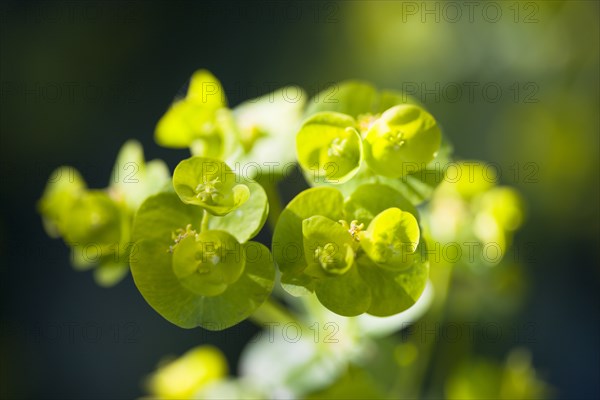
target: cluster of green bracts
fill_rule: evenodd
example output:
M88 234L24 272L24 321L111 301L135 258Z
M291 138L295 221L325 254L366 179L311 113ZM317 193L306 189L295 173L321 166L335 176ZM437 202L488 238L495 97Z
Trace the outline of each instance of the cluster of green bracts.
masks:
M321 304L339 315L353 316L365 313L377 316L390 316L406 310L418 300L427 283L429 268L426 227L435 234L443 230L431 217L433 210L421 220L417 209L443 180L443 167L449 163L451 149L433 117L422 106L403 93L386 90L378 92L369 83L346 81L313 97L305 108L302 90L294 102L285 101L285 88L229 110L221 84L207 70L194 73L185 97L176 100L156 126L155 140L165 147L189 147L194 156L178 163L171 181L168 170L160 160L145 163L140 145L134 142L127 143L119 155L110 186L104 190L89 190L74 169L61 167L50 181L39 205L48 233L62 237L73 249L97 246L100 255L93 262L74 255L74 266L99 265L98 279L106 284L116 282L130 266L137 287L148 303L168 321L185 328L200 326L213 330L225 329L252 315L270 296L275 282L275 265L280 269L282 287L294 296L315 293ZM274 229L271 251L253 240L266 222L270 204L263 187L249 176L241 176L230 167L233 162L274 163L281 167L295 155L288 149L295 142L298 162L312 188L297 195L282 212ZM513 195L505 191L497 191L478 200L476 210L484 210L499 227L495 232L508 232L517 228L519 215L497 205ZM431 205L437 207L452 193L467 193L468 187L456 191L438 189ZM476 231L482 239L495 225ZM509 234L496 234L506 242Z
M66 166L59 168L52 173L42 197L38 204L38 209L42 215L45 229L51 237L61 237L71 249L71 262L76 269L87 269L94 268L94 276L99 285L111 286L120 281L128 271L129 256L137 252L131 237L131 227L134 214L141 203L146 197L163 189L169 180L169 173L165 164L158 159L145 163L141 146L136 141L129 141L121 149L111 175L111 181L106 189L88 189L84 180L75 168Z
M275 273L272 258L268 249L260 243L250 241L260 230L266 221L268 210L267 196L259 184L242 178L221 161L196 156L183 161L176 167L173 177L174 192L166 192L149 197L141 206L135 217L132 237L139 249L137 257L131 259L131 269L136 285L148 303L165 318L180 327L189 328L200 326L212 330L221 330L237 324L251 315L270 295L274 285Z
M405 310L414 304L424 289L428 275L428 266L424 244L421 240L417 210L393 188L379 184L367 184L359 187L352 195L345 199L339 191L333 188L318 187L306 190L294 198L282 213L274 233L273 248L275 259L282 273L282 284L287 291L295 295L304 294L308 291L314 291L322 304L335 313L346 316L358 315L366 312L378 316L389 316Z

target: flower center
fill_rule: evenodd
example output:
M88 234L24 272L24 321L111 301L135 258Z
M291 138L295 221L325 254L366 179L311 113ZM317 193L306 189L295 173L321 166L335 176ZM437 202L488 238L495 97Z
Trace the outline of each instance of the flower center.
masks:
M358 116L358 125L363 138L366 133L376 121L379 117L381 115L363 114L362 114Z
M198 236L197 232L193 229L191 224L189 224L183 229L179 228L174 232L172 232L172 239L174 242L174 244L169 246L169 249L166 251L172 253L178 243L185 238L189 236L193 236L196 237Z
M327 153L329 157L340 157L344 154L345 148L347 144L347 139L334 138L330 144L329 148Z
M219 177L213 179L209 179L204 177L202 183L198 184L195 190L196 194L196 198L200 199L204 202L210 204L214 204L218 203L223 196L220 192L218 188L221 184Z
M359 241L359 234L364 228L364 223L360 223L356 220L352 220L349 225L348 222L344 220L340 220L339 223L345 228L355 241Z
M400 130L397 130L393 132L387 134L387 139L391 146L395 151L399 150L402 146L406 144L406 140L404 138L404 132Z
M314 255L323 269L327 270L334 269L338 268L338 262L335 258L336 253L339 251L338 246L334 243L328 243L323 246L318 246L315 250Z

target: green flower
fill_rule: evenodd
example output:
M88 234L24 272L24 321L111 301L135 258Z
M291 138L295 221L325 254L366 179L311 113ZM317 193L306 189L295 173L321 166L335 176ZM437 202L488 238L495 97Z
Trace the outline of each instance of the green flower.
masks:
M155 133L155 141L162 146L172 148L190 148L193 154L209 157L223 158L231 152L236 143L236 128L230 111L226 108L227 102L221 83L209 72L205 70L198 70L192 75L187 93L185 97L174 102L166 113L158 122Z
M164 399L195 399L200 391L214 383L226 378L228 371L227 361L224 355L215 347L203 345L195 347L176 359L161 363L156 371L152 373L147 382L148 389L153 397Z
M307 95L302 89L296 86L287 86L257 98L245 101L233 109L233 114L237 127L241 149L227 156L227 161L236 162L243 166L252 165L257 166L261 169L248 168L248 172L264 174L270 172L279 177L295 160L294 151L289 151L294 145L294 134L300 126ZM248 176L248 178L255 178L255 176Z
M464 246L461 251L462 257L453 262L461 262L471 266L496 265L501 261L512 241L513 234L522 224L524 217L524 203L519 193L510 187L496 185L496 176L491 173L484 162L464 160L454 163L445 180L437 189L426 209L425 221L433 239L443 244L450 243L469 243L470 247Z
M420 296L425 286L428 275L428 265L420 235L417 211L400 193L385 185L372 184L359 187L352 195L345 199L337 189L323 187L308 189L294 198L282 213L275 229L272 247L273 253L282 275L282 284L290 294L299 295L314 291L322 304L335 313L346 316L358 315L366 312L378 316L389 316L400 312L412 306Z
M176 192L184 203L200 206L212 214L221 216L227 214L240 206L248 200L250 194L248 186L242 183L237 183L241 180L227 164L218 160L195 156L179 163L174 172L173 179L173 184Z
M361 163L363 154L362 143L356 122L353 118L341 113L327 112L320 112L306 120L296 137L296 146L299 164L306 170L313 172L315 182L321 179L326 182L337 183L342 183L350 179L357 173Z
M105 190L88 190L82 176L72 167L61 167L54 172L49 179L42 197L38 203L38 208L47 232L51 237L62 237L71 250L73 267L80 270L94 268L94 278L99 285L112 286L121 280L127 273L129 256L132 249L130 238L130 234L133 215L145 197L155 193L164 188L169 179L169 173L165 164L158 159L145 163L141 145L134 141L128 141L122 147L115 163L109 185Z
M175 192L161 193L147 199L136 214L132 236L137 251L130 258L132 274L136 285L147 302L164 318L181 327L188 328L199 326L212 330L221 330L237 324L252 314L270 295L274 282L274 267L269 250L260 243L248 241L257 234L264 224L268 213L267 196L261 186L255 182L235 183L242 180L226 165L220 161L196 157L180 162L173 177Z
M338 185L339 190L348 195L361 185L368 183L382 183L392 187L416 204L430 197L434 188L444 179L442 170L449 161L450 145L442 137L442 133L435 120L417 101L404 93L386 90L379 92L370 84L358 81L345 81L331 87L313 97L308 106L305 114L307 118L296 135L296 152L305 177L311 186L324 185Z

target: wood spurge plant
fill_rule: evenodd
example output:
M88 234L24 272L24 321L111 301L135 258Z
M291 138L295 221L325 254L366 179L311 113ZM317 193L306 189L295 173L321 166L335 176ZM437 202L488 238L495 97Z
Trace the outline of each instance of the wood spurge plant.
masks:
M238 377L228 377L227 363L217 348L202 345L160 368L146 381L149 394L160 398L392 398L419 396L424 372L431 367L429 345L408 334L401 337L392 333L440 318L452 277L503 269L503 258L524 218L524 204L517 191L489 178L483 161L454 161L451 144L435 117L419 102L399 90L378 90L367 82L345 80L309 99L300 87L288 86L230 109L224 87L209 71L200 70L193 73L183 97L177 98L157 123L154 139L161 147L190 149L190 157L179 162L172 174L162 160L145 161L140 143L128 140L119 152L108 188L90 190L74 167L63 166L52 173L38 206L45 229L52 237L61 237L71 249L74 269L94 268L94 279L102 286L113 286L131 271L135 285L148 304L167 321L180 327L223 331L249 318L270 332L252 341L242 355ZM494 380L513 372L513 379L503 383L503 397L511 398L525 392L543 396L548 389L535 375L523 350L517 350L505 367L495 363L483 379ZM461 381L475 359L465 364L449 379L447 397L477 398L479 393ZM307 183L296 181L289 175L296 161ZM279 189L296 195L286 204L280 203ZM489 246L499 252L491 258Z

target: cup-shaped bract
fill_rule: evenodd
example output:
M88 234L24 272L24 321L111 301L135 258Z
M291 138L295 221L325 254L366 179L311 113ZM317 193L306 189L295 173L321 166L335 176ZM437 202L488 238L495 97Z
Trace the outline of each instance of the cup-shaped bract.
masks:
M155 194L164 189L170 181L170 173L168 167L162 160L156 159L146 162L142 145L137 140L128 140L121 148L117 156L112 172L108 190L110 195L118 202L124 202L132 213L134 212L148 196Z
M353 238L350 234L340 223L319 215L302 220L303 249L307 265L305 272L310 275L318 277L324 277L328 275L341 275L347 272L354 263Z
M396 190L387 185L375 183L359 185L346 200L344 204L344 211L349 220L355 220L359 221L366 226L380 213L385 210L393 207L397 207L406 212L411 213L418 221L419 217L417 210L412 203Z
M214 215L222 216L227 214L240 206L249 199L250 193L248 186L240 182L241 180L230 167L223 162L218 160L195 156L180 162L175 169L173 176L173 183L176 193L184 203L199 206Z
M249 199L231 212L223 216L209 216L208 221L208 228L212 230L220 230L228 232L232 235L242 244L257 235L264 225L267 219L269 211L269 205L267 195L265 191L261 185L252 181L244 181L249 190Z
M352 80L348 80L336 83L325 89L313 97L307 106L306 115L309 117L319 112L329 111L345 114L356 118L360 115L373 112L378 99L376 89L370 84L364 81Z
M158 123L155 132L155 140L161 146L173 148L183 148L190 147L195 149L195 154L206 156L219 157L223 155L225 136L230 132L223 123L223 117L220 113L227 105L223 89L219 81L209 72L205 70L198 70L192 75L186 96L182 99L175 101Z
M210 330L221 330L237 324L249 316L268 299L273 287L275 276L273 263L269 250L264 246L255 242L239 243L235 237L225 231L211 230L201 231L200 226L204 211L199 207L182 203L176 193L161 193L150 197L142 205L135 216L132 236L136 249L130 260L132 274L136 285L147 302L165 319L183 328L203 327Z
M409 170L413 171L425 168L428 163L434 159L441 146L441 132L433 116L419 106L406 104L395 106L385 111L381 116L370 128L367 133L364 141L365 159L371 169L378 174L388 177L397 178L404 176Z
M246 259L241 255L241 245L233 236L224 231L206 231L198 234L185 237L174 246L172 264L174 273L186 289L203 296L215 296L222 293L242 275Z
M315 95L308 103L305 114L308 117L318 112L328 111L332 111L346 114L355 118L358 120L364 117L374 117L388 109L396 105L403 104L420 104L414 97L405 92L394 90L385 89L378 91L374 86L367 82L355 80L347 80L333 84Z
M359 170L363 156L362 140L357 130L356 121L350 116L334 112L322 112L314 115L305 121L296 137L296 147L299 164L307 171L314 174L315 181L334 183L342 183L352 178Z
M501 261L511 243L514 231L522 224L524 217L524 203L518 192L512 188L503 186L496 186L498 179L496 167L477 160L463 160L449 165L446 174L446 179L440 184L427 208L426 221L431 237L442 243L455 242L483 245L487 251L474 251L465 247L460 253L464 256L455 258L451 263L460 263L476 269L482 265L493 266ZM495 254L488 250L494 248Z
M191 78L186 96L186 100L202 105L209 109L217 109L227 105L227 101L224 90L220 82L213 74L206 70L201 69L194 72Z
M99 190L92 190L84 193L72 203L70 213L63 226L63 236L66 242L72 245L96 245L103 249L120 244L121 239L121 234L123 221L122 212L116 203L109 197L107 193Z
M54 170L49 179L43 194L37 205L39 211L41 215L46 232L53 237L59 237L64 232L66 221L69 217L70 210L73 204L86 190L86 185L80 174L74 167L64 166Z
M294 152L289 150L295 143L295 134L298 130L301 123L307 95L299 86L287 86L260 97L248 100L235 107L232 111L238 128L238 141L242 150L233 156L228 154L226 159L238 162L242 165L257 165L261 168L250 168L248 172L256 174L247 178L261 179L265 173L271 173L278 177L282 175L287 168L296 161Z
M367 229L360 234L360 243L362 248L372 261L379 265L389 268L396 269L402 269L410 266L412 260L411 256L415 252L419 242L420 236L420 232L417 220L411 213L402 211L398 208L389 208L378 214L370 223Z
M180 400L197 398L198 392L209 385L226 377L228 370L227 361L225 357L217 348L211 346L203 345L189 350L185 354L178 358L165 363L161 363L158 369L148 379L148 389L153 396L163 399L178 399Z

